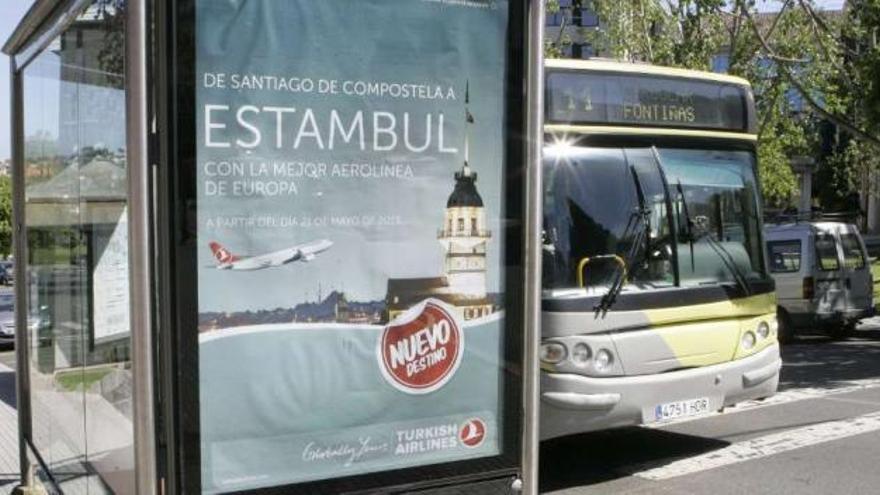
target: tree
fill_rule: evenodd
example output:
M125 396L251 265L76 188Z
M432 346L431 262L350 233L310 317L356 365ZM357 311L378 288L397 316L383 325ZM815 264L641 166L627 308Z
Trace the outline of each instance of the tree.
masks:
M819 159L818 182L823 186L817 189L821 205L826 209L865 212L869 196L877 195L875 175L879 165L880 137L877 125L871 114L872 101L877 102L880 61L876 49L876 35L880 18L880 5L877 0L852 0L844 13L830 18L820 14L809 0L788 0L779 16L788 23L802 26L785 32L779 38L784 41L771 46L770 37L759 32L755 27L754 15L749 15L761 49L774 63L781 77L804 101L814 122L833 124L832 130L813 151ZM792 31L803 33L800 38L789 36Z
M104 40L97 56L101 68L107 76L106 83L121 89L124 85L121 77L124 73L125 22L126 14L126 0L97 0L94 11L95 20L103 21Z
M663 3L656 0L633 0L626 2L600 0L593 2L600 21L599 28L586 34L599 50L621 60L649 62L653 64L704 70L708 70L713 56L718 54L724 43L722 35L723 19L715 14L724 4L724 0L681 0Z
M12 189L10 175L0 176L0 253L5 259L12 251L12 227L13 223L12 218Z
M867 120L875 129L880 129L880 0L850 0L850 17L846 34L849 38L851 45L855 47L855 52L849 60L853 63L858 85L863 89L865 103L864 107Z
M563 23L560 27L558 36L555 38L545 38L544 43L544 55L548 58L559 58L563 56L563 48L572 42L566 32L567 24L567 17L564 17ZM562 11L558 0L547 0L545 6L546 15L553 15Z

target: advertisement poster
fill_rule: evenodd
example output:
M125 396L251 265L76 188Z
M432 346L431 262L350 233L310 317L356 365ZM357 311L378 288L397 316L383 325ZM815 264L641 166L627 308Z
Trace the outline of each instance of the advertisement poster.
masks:
M504 288L502 251L505 46L509 5L501 0L266 0L198 0L196 14L197 63L196 75L198 219L199 369L202 486L206 492L221 492L318 480L498 455L502 450Z

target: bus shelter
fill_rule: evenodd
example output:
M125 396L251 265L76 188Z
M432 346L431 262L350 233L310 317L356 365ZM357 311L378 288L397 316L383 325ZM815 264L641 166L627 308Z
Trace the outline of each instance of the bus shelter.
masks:
M536 493L539 187L543 2L504 0L266 0L37 0L3 48L11 58L18 386L22 486L51 493L182 494L205 493Z

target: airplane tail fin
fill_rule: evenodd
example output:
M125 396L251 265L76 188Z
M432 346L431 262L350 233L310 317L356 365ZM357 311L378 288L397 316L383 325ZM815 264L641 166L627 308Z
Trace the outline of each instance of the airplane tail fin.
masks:
M217 242L213 241L208 244L218 264L225 264L233 262L239 260L239 257L234 255L223 246Z

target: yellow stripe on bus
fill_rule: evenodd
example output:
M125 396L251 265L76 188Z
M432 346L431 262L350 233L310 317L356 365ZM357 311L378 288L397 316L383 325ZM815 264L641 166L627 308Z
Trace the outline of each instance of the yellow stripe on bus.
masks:
M704 138L736 140L751 142L757 142L757 134L731 132L664 128L648 128L617 126L585 125L553 124L545 124L544 133L558 134L585 135L612 135L661 136Z
M660 336L673 352L681 367L695 367L711 365L745 357L761 351L776 342L775 332L771 332L770 338L763 339L757 338L753 348L746 350L741 347L743 334L748 331L755 332L760 321L765 321L772 329L776 329L775 320L776 301L775 292L750 297L720 302L668 308L644 310L654 332Z
M685 306L676 306L663 308L638 310L645 314L652 326L660 326L678 323L694 322L704 320L727 319L733 319L756 316L774 312L776 308L776 296L774 292L747 297L710 303Z

